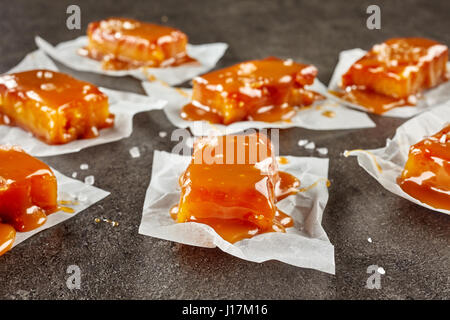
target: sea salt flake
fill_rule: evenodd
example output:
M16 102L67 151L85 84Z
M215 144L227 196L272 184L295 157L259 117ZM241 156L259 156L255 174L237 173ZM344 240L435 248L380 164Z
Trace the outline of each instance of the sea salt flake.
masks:
M385 272L384 268L380 267L377 269L377 271L378 273L384 275L385 273Z
M95 181L95 180L94 176L90 175L86 177L85 176L85 180L84 178L85 183L89 185L93 185Z
M89 165L85 163L84 163L80 165L80 169L83 170L88 170L89 169Z
M309 142L309 143L305 145L305 149L311 150L315 149L315 143L313 142Z
M77 176L77 172L73 172L72 174L72 178L76 178Z
M298 146L302 147L303 146L307 145L308 144L308 140L304 139L302 139L298 141Z
M138 158L140 157L140 153L139 148L135 146L136 147L132 147L129 151L130 154L132 158Z
M372 238L369 237L367 240L370 244L371 243L373 242L372 239Z
M317 152L321 155L327 155L328 153L328 149L324 147L320 148L317 148Z
M159 134L160 137L163 138L167 136L167 132L163 131L160 131Z
M445 134L443 134L440 139L440 143L446 143L447 137L447 135Z

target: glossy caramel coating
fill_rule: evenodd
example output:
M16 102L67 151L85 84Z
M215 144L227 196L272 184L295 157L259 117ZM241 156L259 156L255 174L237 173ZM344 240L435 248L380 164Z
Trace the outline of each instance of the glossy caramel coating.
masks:
M14 228L8 224L6 224L0 223L0 256L2 255L11 249L15 240L16 232Z
M272 122L284 120L288 120L294 116L298 107L310 105L316 100L322 98L319 94L305 89L304 86L313 84L318 69L313 66L296 63L291 60L284 60L272 57L266 59L249 61L241 63L194 78L192 102L183 108L181 116L187 120L205 120L215 123L229 124L234 122L247 120Z
M414 198L435 208L450 210L450 124L438 133L417 143L410 148L409 156L404 169L401 175L398 179L398 183L403 190Z
M94 59L102 61L102 68L115 70L132 69L144 66L149 67L161 67L177 65L188 62L196 61L187 55L186 50L188 39L184 33L174 28L148 23L141 22L133 19L121 18L110 18L90 23L88 27L88 46L79 52Z
M187 169L180 178L182 193L179 204L171 210L178 223L193 221L210 225L220 235L226 240L232 243L265 232L284 232L286 228L293 225L293 219L279 211L275 205L279 197L284 197L295 192L294 188L299 187L299 180L287 174L280 176L276 160L273 154L270 141L264 134L254 134L250 135L234 135L210 138L202 138L196 141L192 160Z
M405 105L415 105L415 100L414 96L425 90L436 86L447 80L447 71L446 66L448 59L448 47L433 40L422 38L395 38L376 45L363 57L353 64L342 77L342 87L345 91L343 97L350 101L366 107L374 113L381 114L395 107Z
M92 84L74 78L66 74L48 70L40 69L0 76L0 113L3 117L3 124L17 125L30 132L48 144L63 144L77 139L97 137L100 129L112 126L114 122L113 117L109 112L108 97Z
M57 183L55 175L49 167L41 161L29 155L18 147L4 146L0 146L0 223L11 225L17 231L23 232L32 230L44 224L47 218L47 215L57 210Z

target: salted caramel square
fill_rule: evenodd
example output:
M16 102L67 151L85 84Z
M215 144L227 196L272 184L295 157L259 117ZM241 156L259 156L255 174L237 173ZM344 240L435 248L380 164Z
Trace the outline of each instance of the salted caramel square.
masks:
M66 74L48 70L39 69L0 76L0 113L3 124L16 125L28 131L48 144L64 144L77 139L92 138L98 136L100 129L112 126L114 122L114 117L109 111L108 97L95 86L87 82L76 79Z
M209 225L226 240L232 243L247 238L266 232L285 232L285 228L293 225L293 219L277 209L276 204L278 197L283 198L292 191L291 187L299 187L298 179L287 174L282 175L287 179L282 182L272 145L267 136L261 133L255 134L222 136L218 137L206 137L198 139L195 143L191 162L180 178L181 195L179 204L173 208L172 214L178 223L195 222Z
M447 80L447 72L448 50L447 46L432 40L423 38L395 38L376 45L360 59L354 63L342 77L342 86L344 89L354 87L370 91L390 97L394 98L407 100L411 96L436 86Z
M138 21L133 19L121 18L109 18L101 21L91 22L88 26L87 34L88 36L88 43L86 49L79 52L85 54L94 59L101 61L104 69L120 70L123 69L132 69L144 66L147 67L161 67L175 65L188 62L193 61L186 53L186 48L188 41L187 35L179 30L171 27Z
M47 215L53 212L57 209L57 181L55 176L51 169L43 162L29 155L18 147L12 146L0 146L0 223L11 225L16 231L29 231L43 225L47 219Z
M261 60L247 61L194 78L193 83L193 89L192 102L183 107L182 117L188 120L206 120L217 123L228 124L239 121L249 120L274 122L284 120L289 120L295 113L297 107L310 105L321 96L304 87L312 84L317 74L317 70L314 66L297 63L290 60L284 60L272 57Z

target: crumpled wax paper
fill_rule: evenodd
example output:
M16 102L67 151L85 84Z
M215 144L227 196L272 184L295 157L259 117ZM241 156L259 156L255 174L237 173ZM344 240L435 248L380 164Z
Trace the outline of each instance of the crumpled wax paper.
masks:
M67 177L56 170L52 169L57 179L58 189L58 200L64 200L69 201L72 203L64 206L73 209L74 213L69 213L62 211L55 212L49 215L45 224L38 228L27 232L17 232L15 241L13 247L28 239L39 232L52 227L60 223L73 217L97 202L108 196L110 193L93 186L87 185L80 181ZM79 198L84 200L75 200Z
M326 130L349 129L366 128L375 127L374 122L370 119L366 113L353 110L328 99L316 102L313 106L304 108L297 112L290 122L284 121L274 122L246 121L236 122L229 125L212 124L206 121L187 121L181 118L180 113L183 106L189 102L192 94L192 89L187 89L173 88L156 81L154 82L142 82L142 85L147 94L151 97L167 100L169 102L164 109L166 115L173 125L180 128L189 128L195 136L216 135L230 134L240 132L250 128L260 129L265 128L280 128L301 127L313 130ZM327 89L317 78L313 85L307 87L308 88L324 95ZM323 111L330 111L334 113L334 117L327 117L323 115Z
M323 212L328 200L328 189L326 185L328 170L328 159L308 157L297 157L287 156L288 164L279 164L279 169L295 176L301 180L301 189L310 186L317 182L316 186L305 191L288 197L277 203L278 208L292 217L295 222L293 228L288 228L286 233L269 233L261 234L249 239L245 239L232 244L224 240L208 225L193 222L183 223L176 223L171 217L169 213L170 208L179 202L181 191L177 181L179 177L191 161L190 157L155 150L151 180L146 193L141 224L138 233L145 235L189 245L211 248L218 247L223 251L242 259L259 263L269 260L277 260L295 266L314 269L333 274L335 270L334 257L334 247L330 242L321 224Z
M418 100L417 104L414 106L406 106L394 108L382 114L382 116L404 118L408 118L428 110L446 101L450 101L450 80L432 89L425 91L422 98ZM340 87L341 79L342 75L347 72L351 65L366 54L366 51L359 49L352 49L350 50L342 51L339 56L339 60L336 66L328 87L329 90L334 91L343 91ZM327 96L331 99L359 110L369 112L367 109L360 105L342 99L328 92ZM450 63L448 63L447 67L450 71Z
M88 42L87 36L82 36L70 41L63 42L54 47L43 39L38 36L35 39L37 46L53 58L63 64L71 68L79 71L92 72L116 77L125 76L132 76L141 80L148 80L154 77L171 85L179 84L191 79L196 76L212 69L224 54L228 47L227 43L213 43L198 45L187 44L187 51L188 55L197 60L200 64L186 64L174 67L158 68L143 68L128 70L103 70L100 62L78 54L77 50L86 46Z
M388 139L385 148L370 150L358 150L346 151L345 155L357 156L359 165L363 168L385 188L391 192L415 203L432 210L450 214L450 210L436 209L412 197L401 189L396 180L401 174L407 161L410 147L428 136L433 135L441 130L446 124L450 123L450 102L447 102L415 117L405 123L398 128L394 137L392 140Z
M18 127L14 127L6 125L0 125L0 144L12 144L19 145L28 153L34 156L41 157L71 153L80 151L82 149L119 140L127 137L131 135L133 127L133 118L135 114L142 112L161 109L166 105L166 101L142 95L114 90L105 88L98 88L103 92L108 95L110 104L109 111L115 115L115 122L113 127L105 129L99 130L99 136L92 139L82 139L73 141L66 144L58 145L49 145L33 136L28 132ZM19 72L34 69L46 69L58 71L54 63L40 50L36 50L28 55L15 67L7 73Z

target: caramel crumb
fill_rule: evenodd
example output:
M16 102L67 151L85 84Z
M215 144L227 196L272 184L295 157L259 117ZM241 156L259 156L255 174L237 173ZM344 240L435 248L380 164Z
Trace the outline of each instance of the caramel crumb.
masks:
M324 110L321 114L326 117L331 118L335 117L336 116L335 112L327 110L325 112Z

